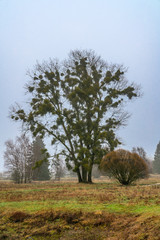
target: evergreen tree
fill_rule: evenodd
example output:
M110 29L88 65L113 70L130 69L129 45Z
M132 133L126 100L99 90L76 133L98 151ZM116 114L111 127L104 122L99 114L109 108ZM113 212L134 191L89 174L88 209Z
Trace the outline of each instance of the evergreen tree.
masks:
M32 179L34 180L38 180L42 181L46 180L50 180L49 163L47 159L46 158L46 153L44 152L45 146L42 140L38 135L33 143L32 156L32 162L34 167L33 168L33 174ZM45 162L44 160L45 158Z
M154 157L153 166L153 172L156 173L160 174L160 142L159 142L156 149Z

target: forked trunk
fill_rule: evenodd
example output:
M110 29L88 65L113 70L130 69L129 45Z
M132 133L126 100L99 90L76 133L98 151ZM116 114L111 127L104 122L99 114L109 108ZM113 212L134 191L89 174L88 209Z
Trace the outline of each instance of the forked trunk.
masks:
M84 173L82 170L82 176L80 170L77 171L78 181L80 183L92 183L92 170L88 171L88 173L85 169Z

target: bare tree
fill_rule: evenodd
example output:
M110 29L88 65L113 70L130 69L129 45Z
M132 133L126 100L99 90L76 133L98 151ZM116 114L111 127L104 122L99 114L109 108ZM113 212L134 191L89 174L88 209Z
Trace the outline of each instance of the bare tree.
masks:
M65 166L62 160L61 158L60 160L59 154L54 154L52 161L52 172L54 176L55 180L61 181L60 180L60 178L64 176L66 171Z
M20 135L22 136L16 138L15 142L14 142L11 140L6 141L5 146L6 144L6 150L4 153L4 165L10 174L13 180L17 183L25 183L31 181L32 176L32 172L31 157L32 153L31 144L28 137L24 134Z
M152 173L152 165L151 161L148 157L146 152L143 147L133 147L132 150L133 153L137 153L140 157L144 159L144 160L148 166L149 169L149 173Z

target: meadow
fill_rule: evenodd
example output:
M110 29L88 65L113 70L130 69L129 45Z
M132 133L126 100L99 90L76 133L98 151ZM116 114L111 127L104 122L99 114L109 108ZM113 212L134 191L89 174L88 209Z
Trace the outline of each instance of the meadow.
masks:
M144 179L131 186L123 186L112 180L106 178L102 178L98 180L94 180L94 184L80 184L75 181L66 180L59 182L49 181L51 182L36 182L29 184L15 184L11 182L3 181L0 182L0 240L5 239L14 240L12 239L31 240L44 239L79 240L116 240L120 239L125 240L130 240L134 239L141 240L145 239L152 240L160 240L160 185L156 184L160 182L160 176L152 176L148 179Z

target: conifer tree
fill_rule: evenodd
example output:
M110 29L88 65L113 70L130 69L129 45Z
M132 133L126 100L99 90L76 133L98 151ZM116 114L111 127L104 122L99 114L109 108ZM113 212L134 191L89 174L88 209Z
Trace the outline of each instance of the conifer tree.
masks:
M156 148L155 155L154 154L153 168L153 172L156 173L160 174L160 142L159 142Z
M47 159L46 158L46 154L44 153L43 152L45 148L45 146L42 140L38 135L33 143L32 150L32 156L33 174L32 179L35 180L42 180L40 181L46 180L50 180L49 163ZM45 158L45 162L44 160Z

